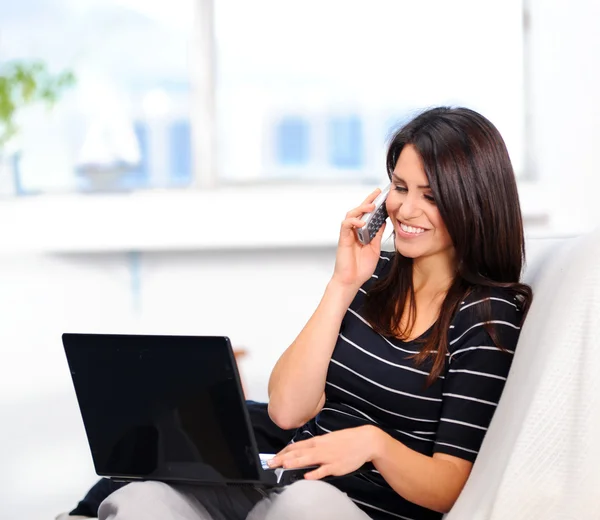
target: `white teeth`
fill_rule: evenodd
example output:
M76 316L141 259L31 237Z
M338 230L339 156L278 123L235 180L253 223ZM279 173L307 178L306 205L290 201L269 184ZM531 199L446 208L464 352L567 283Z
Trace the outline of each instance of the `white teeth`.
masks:
M401 222L400 226L403 231L407 233L415 234L419 234L425 231L425 230L426 229L409 226L402 223Z

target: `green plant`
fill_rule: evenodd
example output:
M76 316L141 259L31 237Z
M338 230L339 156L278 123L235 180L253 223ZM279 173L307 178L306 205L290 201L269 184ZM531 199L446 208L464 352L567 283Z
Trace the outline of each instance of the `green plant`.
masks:
M57 101L64 90L74 84L75 80L73 73L68 70L54 75L49 72L46 65L41 61L14 61L0 65L0 150L17 133L19 129L15 119L18 112L23 107L40 102L52 107Z

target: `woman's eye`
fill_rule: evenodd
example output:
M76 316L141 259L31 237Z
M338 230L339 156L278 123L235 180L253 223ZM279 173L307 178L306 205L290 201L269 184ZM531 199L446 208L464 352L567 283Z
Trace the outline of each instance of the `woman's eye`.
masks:
M402 186L395 186L395 190L401 192L406 192L408 191L406 187Z
M424 195L424 198L430 202L435 204L435 200L433 196L431 195Z

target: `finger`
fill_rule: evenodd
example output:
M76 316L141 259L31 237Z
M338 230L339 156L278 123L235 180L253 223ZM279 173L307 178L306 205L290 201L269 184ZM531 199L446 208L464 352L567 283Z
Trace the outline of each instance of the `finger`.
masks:
M346 218L362 216L363 214L371 212L375 210L375 204L370 202L368 203L364 203L357 207L351 210L346 214Z
M281 466L281 459L278 457L273 457L267 461L267 465L271 468L276 468Z
M307 439L288 444L287 446L277 453L277 457L287 453L301 449L304 449L311 446L313 439Z
M274 468L282 466L284 459L290 455L290 453L294 454L293 453L298 450L297 444L301 443L295 443L288 446L282 450L275 456L268 460L267 463L269 467Z
M303 455L293 452L289 452L285 454L279 454L268 461L268 466L272 468L281 467L286 467L285 465L291 461Z
M293 448L295 445L295 443L287 445L284 449L283 449L276 454L276 457L280 457L285 454L290 452Z
M381 188L377 188L372 192L364 199L363 204L370 203L374 201L381 192Z
M351 230L358 227L363 227L365 224L365 222L358 218L354 217L355 218L349 218L345 219L342 223L342 230Z
M268 462L269 467L288 467L285 465L299 458L303 458L312 451L307 447L305 442L302 443L306 445L301 449L292 449L285 451L285 449L272 458ZM297 444L295 442L294 446Z
M358 243L358 239L356 235L356 229L363 227L365 223L359 219L348 219L343 221L341 227L339 238L339 244L343 244L346 245L351 244Z
M308 480L319 480L329 476L333 475L332 469L332 465L321 465L320 467L312 471L308 472L303 477Z
M282 462L282 467L286 469L293 469L305 467L310 466L317 464L313 456L309 455L305 455L298 457L290 457Z

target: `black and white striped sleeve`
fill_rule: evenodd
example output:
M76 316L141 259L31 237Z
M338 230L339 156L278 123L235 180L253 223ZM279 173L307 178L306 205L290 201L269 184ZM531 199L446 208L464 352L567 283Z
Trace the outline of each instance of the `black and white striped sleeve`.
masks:
M388 273L390 269L390 265L393 260L394 254L393 252L381 251L380 256L377 263L374 271L370 278L365 282L359 290L359 293L366 294L368 291L370 286L378 280L383 277Z
M494 290L491 296L479 297L475 294L463 302L450 330L447 370L443 385L443 398L441 415L436 437L434 452L449 454L473 462L477 455L502 393L507 379L520 332L521 312L516 300L506 291ZM491 310L489 317L503 351L495 345L485 327L479 311L482 304Z

